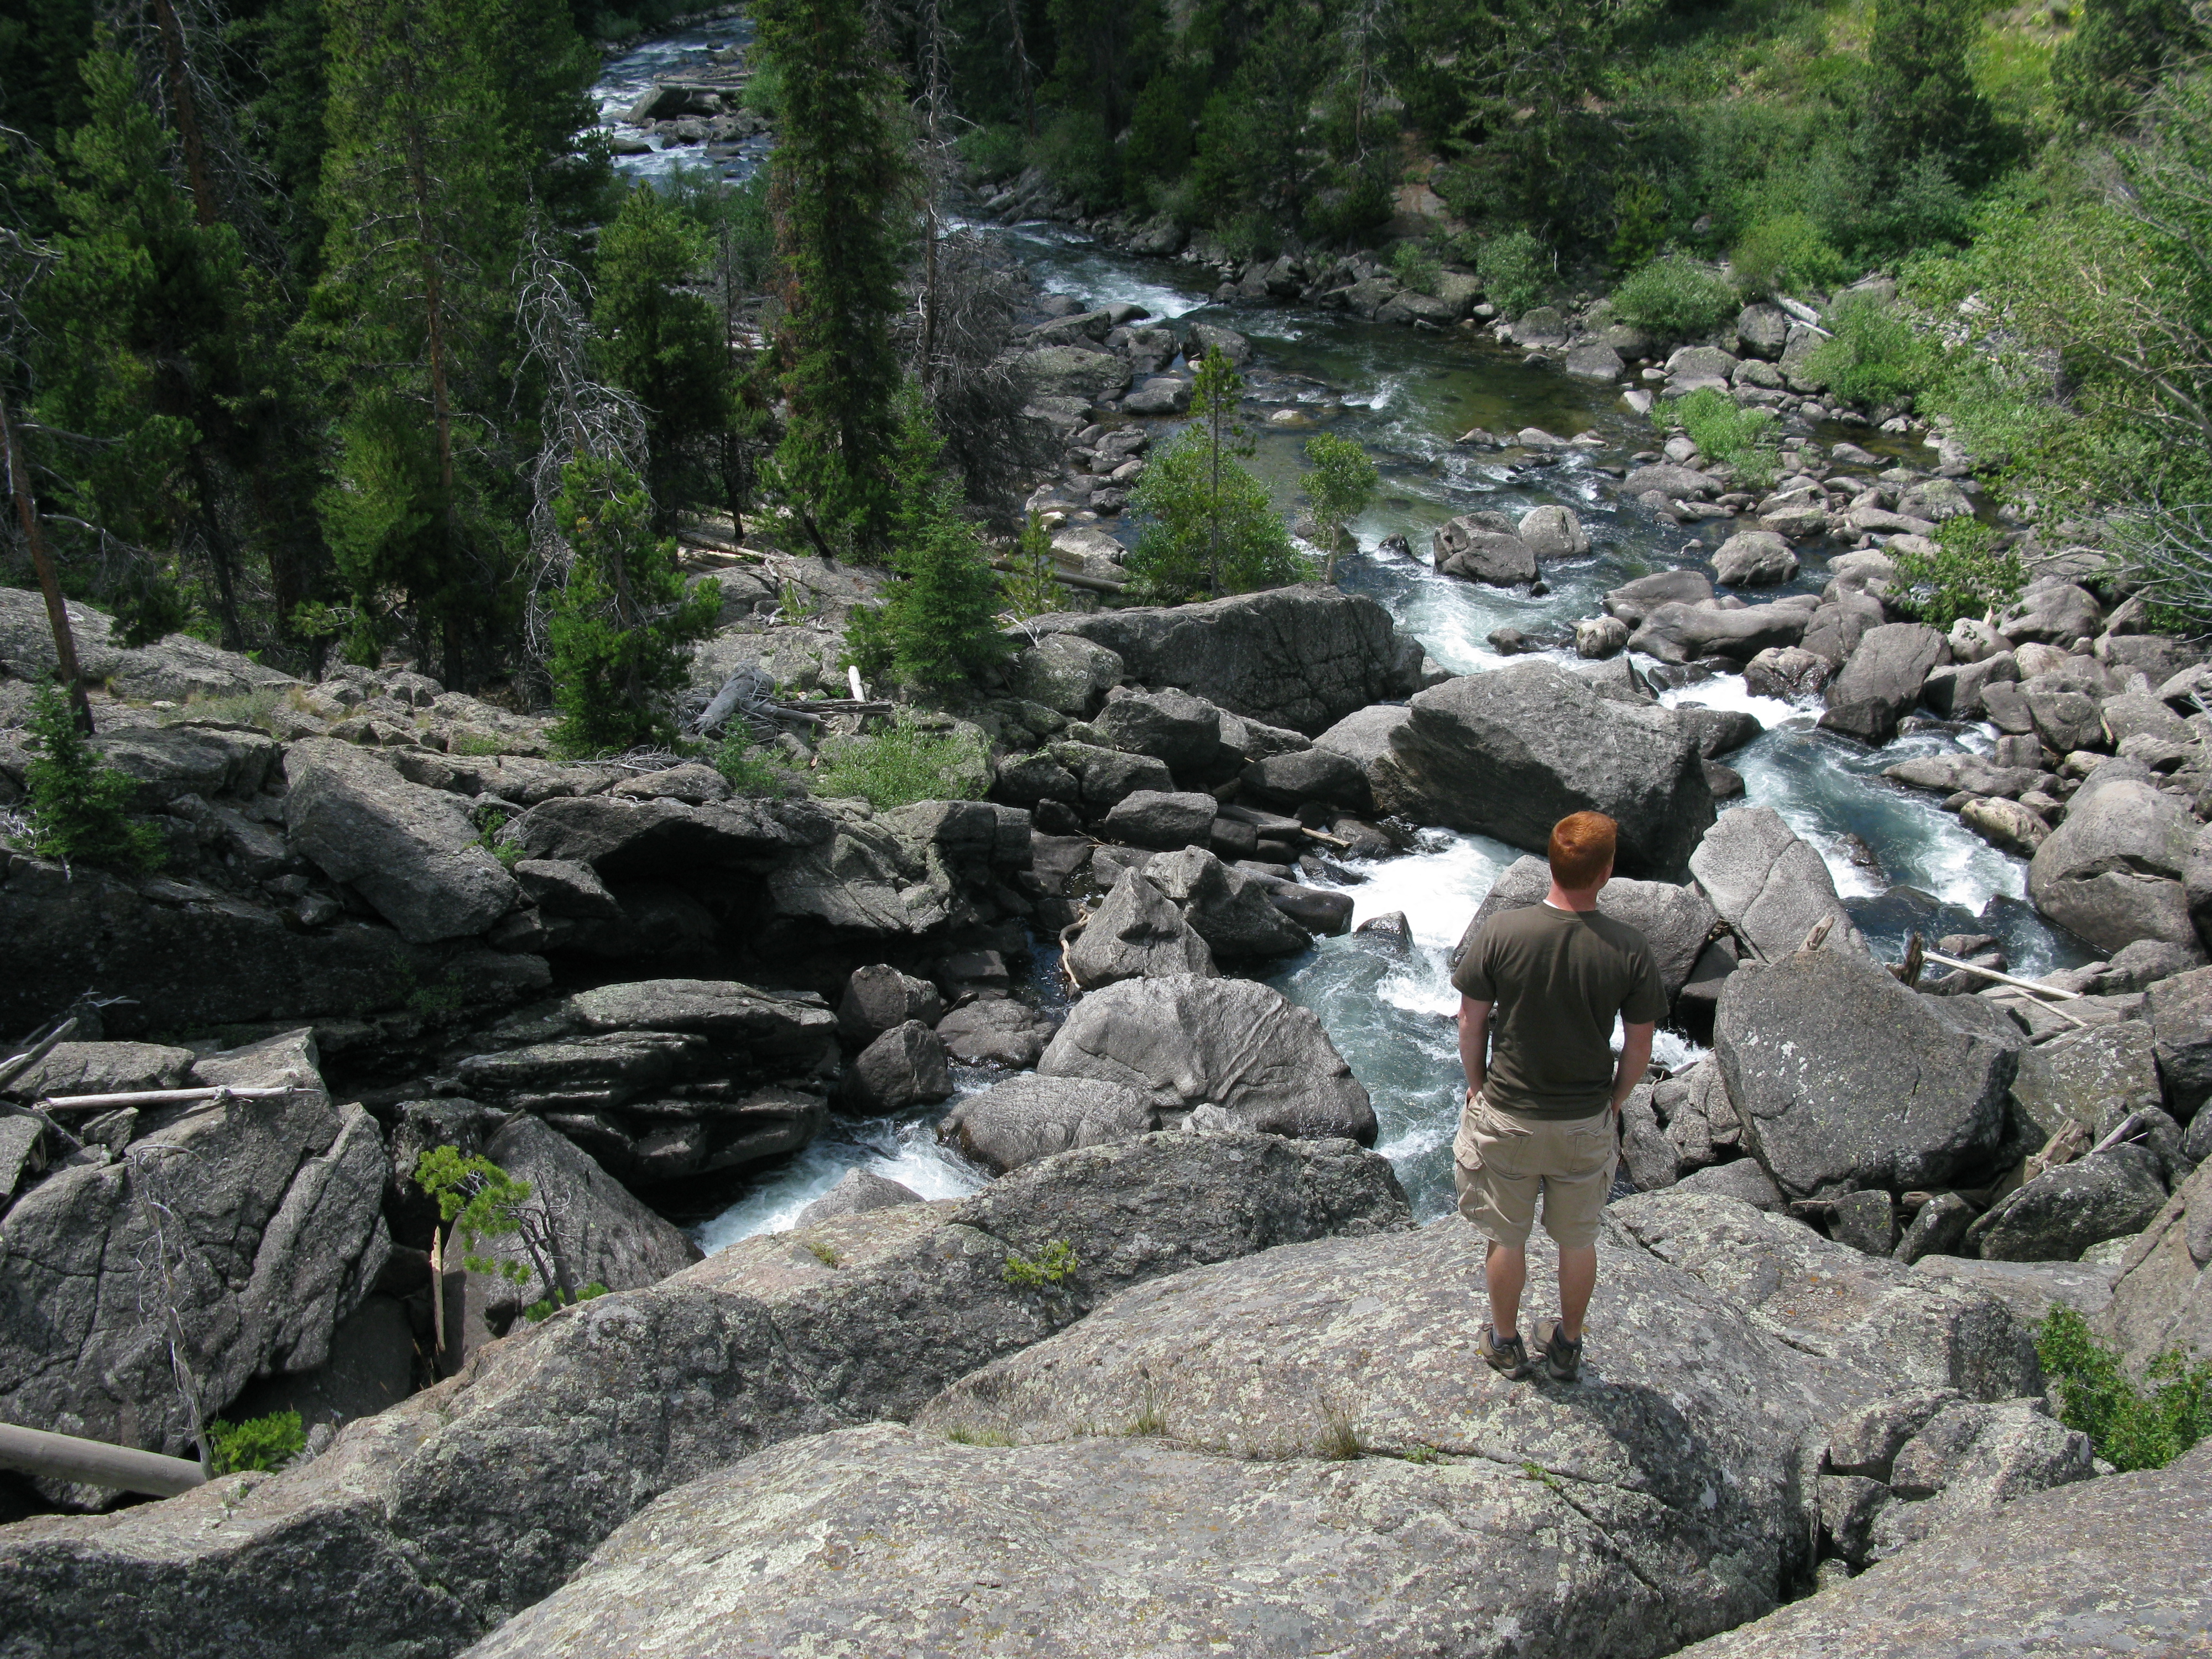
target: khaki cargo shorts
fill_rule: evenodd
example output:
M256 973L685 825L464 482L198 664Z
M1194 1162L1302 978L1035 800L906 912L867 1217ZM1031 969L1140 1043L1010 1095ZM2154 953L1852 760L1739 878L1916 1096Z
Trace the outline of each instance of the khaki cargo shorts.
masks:
M1465 1103L1454 1145L1455 1186L1460 1213L1491 1240L1506 1248L1524 1249L1534 1222L1539 1193L1543 1194L1543 1229L1563 1249L1594 1244L1614 1178L1618 1153L1614 1115L1608 1106L1589 1118L1561 1121L1528 1118L1492 1109L1479 1093Z

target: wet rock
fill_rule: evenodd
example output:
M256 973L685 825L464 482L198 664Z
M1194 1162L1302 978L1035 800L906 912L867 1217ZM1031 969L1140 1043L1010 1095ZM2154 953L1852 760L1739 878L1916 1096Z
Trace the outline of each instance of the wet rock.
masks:
M1858 1188L1935 1186L1994 1154L2005 1127L2005 1096L2015 1067L2014 1051L1989 1036L1955 1028L1940 1017L1940 1001L1917 996L1862 954L1826 949L1740 968L1727 981L1717 1010L1715 1046L1730 1096L1741 1116L1747 1146L1785 1194L1803 1199ZM1912 1110L1900 1120L1893 1103L1910 1100ZM1879 1044L1866 1041L1869 1030L1886 1034Z
M1042 1076L1091 1078L1133 1088L1146 1094L1167 1123L1202 1104L1217 1105L1254 1130L1304 1137L1341 1136L1371 1145L1377 1129L1367 1092L1352 1075L1316 1015L1257 981L1184 976L1126 981L1086 996L1077 1004L1039 1063Z
M1684 663L1718 655L1745 663L1767 651L1794 646L1804 635L1812 610L1801 601L1786 601L1726 611L1680 604L1662 605L1645 617L1628 642L1631 648L1668 662Z
M2157 1154L2143 1147L2124 1144L2043 1172L2002 1200L1975 1222L1966 1235L1967 1249L1991 1260L2027 1261L2075 1261L2093 1244L2138 1233L2154 1218L2167 1199Z
M1716 579L1722 585L1731 586L1771 585L1790 580L1797 574L1799 561L1783 537L1771 531L1747 531L1732 535L1721 544L1712 558Z
M952 1060L966 1065L995 1065L1018 1069L1033 1066L1055 1028L1054 1022L1036 1010L1009 997L981 999L953 1011L939 1021L935 1028Z
M1158 1113L1149 1097L1132 1088L1092 1079L1030 1075L1015 1078L959 1101L939 1127L939 1139L955 1145L963 1155L997 1175L1072 1148L1127 1140L1158 1127Z
M1103 826L1105 835L1135 846L1164 849L1205 843L1218 810L1212 795L1197 793L1173 793L1146 789L1133 791L1117 801L1107 814Z
M851 1169L821 1197L804 1206L793 1218L793 1230L802 1230L845 1217L882 1209L923 1203L921 1196L905 1185L863 1168Z
M900 1111L911 1105L944 1100L952 1092L945 1044L930 1028L917 1020L909 1020L877 1037L853 1060L845 1075L842 1091L850 1109L869 1115Z
M1826 691L1827 708L1820 722L1824 728L1839 731L1878 746L1893 736L1898 720L1918 702L1928 673L1948 657L1945 636L1923 623L1887 623L1867 630Z
M2097 768L2069 802L2066 818L2036 854L2029 872L2029 892L2039 912L2108 951L2144 939L2179 943L2195 941L2183 882L2197 829L2187 809L2156 787L2134 763L2116 761Z
M1691 856L1690 869L1717 911L1765 957L1777 958L1796 952L1818 921L1831 921L1823 951L1865 951L1863 942L1843 907L1825 861L1812 847L1797 837L1770 807L1738 807L1721 815Z
M1699 570L1686 568L1656 573L1633 580L1606 593L1604 602L1607 611L1634 629L1651 612L1668 604L1702 605L1714 598L1711 580Z
M1535 581L1539 573L1536 550L1516 534L1482 527L1471 517L1464 516L1449 520L1434 532L1431 544L1434 568L1440 574L1463 577L1492 586L1520 586Z
M1601 696L1584 679L1548 661L1533 660L1447 682L1415 696L1408 720L1390 735L1390 760L1430 821L1498 837L1531 851L1544 848L1557 818L1580 809L1606 811L1620 825L1619 866L1622 874L1660 878L1680 870L1713 813L1693 737L1665 710L1635 707Z
M1079 987L1090 992L1125 981L1185 975L1211 976L1217 972L1210 950L1181 912L1143 875L1133 869L1124 872L1064 956L1067 970Z
M1999 849L2032 859L2049 836L2049 826L2040 815L2020 801L1982 797L1967 800L1960 809L1960 822Z

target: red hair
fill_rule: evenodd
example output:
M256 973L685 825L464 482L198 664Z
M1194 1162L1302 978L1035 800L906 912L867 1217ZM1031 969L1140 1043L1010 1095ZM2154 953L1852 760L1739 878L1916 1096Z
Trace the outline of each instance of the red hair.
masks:
M1562 889L1578 891L1596 886L1613 862L1617 844L1617 824L1610 817L1594 811L1580 811L1563 818L1556 823L1550 836L1547 855L1553 878Z

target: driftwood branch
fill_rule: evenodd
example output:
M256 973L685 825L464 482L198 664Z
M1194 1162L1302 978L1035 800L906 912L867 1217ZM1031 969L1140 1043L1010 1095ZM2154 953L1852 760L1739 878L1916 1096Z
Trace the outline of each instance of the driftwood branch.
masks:
M2070 1000L2081 999L2082 994L2023 979L1932 951L1923 951L1924 960L1961 970L2039 996ZM2094 1023L2057 1004L2045 1004L2052 1011L2085 1030Z
M175 1496L204 1484L207 1477L198 1462L0 1422L0 1467L40 1477L162 1498Z
M235 1088L217 1086L188 1089L131 1091L50 1098L40 1103L54 1111L83 1111L228 1099L247 1101L289 1097L295 1091L289 1085Z

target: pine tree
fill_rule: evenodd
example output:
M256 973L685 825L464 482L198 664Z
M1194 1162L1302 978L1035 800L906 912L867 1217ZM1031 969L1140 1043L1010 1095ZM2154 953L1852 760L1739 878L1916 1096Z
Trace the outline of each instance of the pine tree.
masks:
M2085 0L2075 33L2057 47L2051 62L2051 79L2062 108L2075 118L2101 128L2124 120L2169 66L2203 53L2212 34L2204 15L2187 0Z
M164 856L159 830L129 816L138 787L130 775L106 764L89 743L61 687L48 683L34 695L27 727L40 743L40 752L25 769L33 846L40 854L58 859L110 866L133 872L157 868Z
M1225 356L1210 352L1200 362L1194 386L1192 413L1197 418L1155 456L1130 503L1151 518L1129 562L1130 571L1146 588L1170 602L1203 593L1210 597L1285 584L1305 574L1305 566L1260 482L1239 463L1255 450L1237 414L1244 383Z
M880 59L861 0L768 0L758 9L759 44L781 75L782 120L771 165L771 206L783 268L783 310L779 348L788 416L773 465L777 484L819 551L883 557L895 508L889 465L900 427L894 404L901 377L890 325L901 307L902 253L913 195L913 167L896 121L896 83Z
M733 385L720 320L709 301L684 286L706 261L707 249L692 222L654 189L641 185L629 193L619 216L601 233L593 311L602 374L636 398L646 412L648 487L657 530L672 529L679 508L700 501L712 479L720 440L732 422Z
M958 485L941 467L942 446L917 395L910 392L902 398L897 469L898 507L891 562L896 574L887 592L883 619L891 648L891 665L899 678L917 685L951 686L1004 659L1010 647L996 620L1001 600L1000 584L976 528L960 515Z
M1869 52L1878 138L1883 155L1894 167L1929 155L1946 158L1960 174L1972 174L1979 165L1979 152L1989 138L1990 112L1974 86L1966 56L1980 33L1982 10L1976 0L1877 0Z
M562 716L555 737L578 755L617 752L674 737L667 700L684 684L690 646L713 631L720 611L720 584L708 579L687 597L672 542L653 535L647 496L632 474L613 463L583 459L568 465L556 517L574 557L549 625L554 700Z
M543 153L507 105L503 52L513 42L515 0L328 0L329 151L324 161L321 209L331 234L308 322L339 408L337 477L319 498L321 518L360 616L349 649L365 658L402 629L413 629L422 656L441 653L446 678L457 684L513 613L516 546L507 477L485 453L507 392L501 375L507 282L520 246L522 212Z

